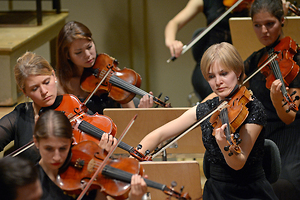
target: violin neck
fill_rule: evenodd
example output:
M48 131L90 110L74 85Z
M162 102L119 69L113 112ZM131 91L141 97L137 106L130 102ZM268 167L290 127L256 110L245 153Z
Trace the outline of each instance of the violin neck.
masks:
M112 75L109 81L112 84L116 86L129 92L131 92L141 96L143 96L147 94L148 94L148 95L153 97L152 95L133 85L114 75Z
M83 120L78 126L78 129L84 132L89 134L94 137L100 140L102 136L105 132L97 127ZM119 147L126 151L130 153L133 151L133 147L121 141L118 146Z
M284 97L285 96L287 95L287 91L286 88L285 83L282 76L278 62L276 60L272 60L274 61L271 61L271 67L274 74L275 78L280 80L282 84L281 89L281 91Z
M165 103L161 101L161 100L156 97L133 85L114 75L113 74L109 80L109 81L112 85L116 86L127 91L138 95L142 97L142 96L147 95L153 98L154 102L155 103L163 107L171 107Z
M226 138L228 142L232 143L231 140L231 134L229 121L228 112L227 108L223 108L225 109L221 110L220 115L219 115L222 122L222 124L227 124L227 126L224 131Z
M102 173L102 175L110 177L110 178L119 180L127 183L131 183L131 178L133 174L130 173L113 167L109 165L107 165L103 168ZM161 184L150 180L148 179L144 179L148 187L150 187L161 190L162 191L166 191L164 190L168 189L166 185Z

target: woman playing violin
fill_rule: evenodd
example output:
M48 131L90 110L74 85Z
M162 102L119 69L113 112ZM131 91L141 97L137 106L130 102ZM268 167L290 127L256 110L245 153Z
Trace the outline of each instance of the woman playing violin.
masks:
M210 117L201 123L202 135L203 142L206 149L211 167L211 175L206 182L204 187L203 196L203 200L224 199L277 199L270 184L266 179L263 171L262 164L264 141L264 132L262 131L266 121L266 118L262 104L253 96L246 105L249 112L247 117L244 122L240 125L238 131L242 140L240 144L240 153L236 152L232 149L234 155L230 156L224 147L228 145L224 132L226 124L216 127L215 131L210 122ZM181 133L216 106L220 100L224 100L230 96L236 86L241 84L243 79L244 73L243 62L235 47L228 43L224 42L222 43L213 45L207 49L202 58L201 63L201 70L205 77L211 88L218 96L203 103L197 105L187 111L179 117L148 134L141 142L142 147L141 151L154 150L158 144ZM214 137L212 134L214 130Z
M278 79L270 83L270 89L266 88L266 78L262 73L258 73L249 80L250 88L258 99L262 102L266 110L267 117L266 133L266 137L274 141L277 145L280 151L282 164L281 173L278 181L273 186L274 190L280 199L299 199L300 191L300 170L299 145L300 139L299 135L300 121L300 117L299 112L289 111L291 112L285 112L288 108L288 104L284 105L282 87L282 85L284 90L287 85ZM260 43L264 45L265 47L253 53L245 62L245 71L248 76L257 69L257 67L263 56L265 56L269 50L273 48L282 52L286 49L280 49L280 44L285 38L282 29L285 23L284 13L282 7L282 2L279 0L255 0L251 8L251 13L253 28ZM300 95L300 76L298 72L295 77L289 84L286 90L291 97L293 102L297 108L300 106L296 96ZM290 58L299 68L300 58L299 47L296 44L296 54ZM292 69L292 65L283 65L279 59L278 63L280 67L286 67ZM297 94L292 95L293 91Z
M36 124L33 137L36 146L40 153L41 158L37 166L39 170L43 193L41 200L70 200L75 198L65 194L63 190L59 186L57 181L59 176L59 170L64 164L66 165L68 161L68 156L72 156L70 152L72 141L72 127L67 117L61 112L53 110L49 110L40 115ZM131 185L130 200L140 200L145 192L148 190L145 182L139 175L133 175L131 181ZM94 199L99 200L110 199L100 192L100 190L96 191L89 191L89 194L84 196L83 199ZM103 148L109 151L112 147L112 143L106 143Z
M85 69L93 67L97 57L96 48L93 40L91 31L83 24L75 21L70 22L66 23L59 33L58 37L57 64L57 75L61 86L59 89L59 94L71 93L77 96L80 100L84 100L90 94L82 90L80 81L83 73ZM103 114L103 109L111 107L120 107L120 104L108 97L108 92L100 95L94 95L91 99L87 104L87 107L94 112L98 112L99 114ZM152 107L153 103L153 99L146 94L140 101L138 107ZM134 103L135 102L131 101L126 104L122 104L121 107L128 108L135 108Z
M17 84L21 90L28 98L32 99L32 102L27 102L17 105L14 110L3 117L0 121L0 150L2 151L4 147L14 140L14 147L17 149L31 142L33 138L32 135L35 123L39 116L40 109L43 107L48 107L54 104L57 96L57 92L56 77L53 69L49 63L42 57L31 52L27 52L18 59L15 68L15 77ZM39 161L40 157L38 151L33 147L18 155L30 160L35 163ZM102 138L105 141L112 143L114 138L105 133Z

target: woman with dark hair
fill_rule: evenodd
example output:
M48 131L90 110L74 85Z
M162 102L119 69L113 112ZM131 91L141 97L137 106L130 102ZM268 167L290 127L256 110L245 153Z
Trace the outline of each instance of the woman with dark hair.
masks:
M292 111L286 112L288 109L288 104L284 105L282 89L283 84L279 79L272 82L269 90L266 86L266 78L262 73L258 73L249 80L250 88L256 97L261 101L265 108L267 116L266 137L274 141L277 145L280 151L281 159L281 173L277 182L272 185L275 192L280 199L299 199L300 193L300 159L299 155L300 149L300 139L299 135L300 121L300 117L299 112ZM245 71L248 76L256 71L261 60L271 51L285 44L295 44L295 49L296 53L292 59L296 65L300 66L300 58L299 47L292 38L285 37L282 28L286 21L284 17L283 5L281 0L255 0L252 5L250 14L252 19L253 28L258 39L265 47L253 53L245 62ZM295 78L289 84L287 90L287 95L291 95L293 100L296 96L300 94L300 75L295 72ZM292 102L299 108L299 100ZM284 67L293 69L287 62ZM282 52L289 50L279 49ZM295 91L296 95L292 95ZM280 66L280 60L278 60Z
M38 166L40 174L40 178L43 190L43 195L42 200L71 200L74 198L67 195L59 186L59 170L65 163L70 154L73 134L72 133L72 127L67 117L61 112L53 110L46 110L39 118L35 126L33 137L36 146L40 153L41 157ZM135 174L132 178L130 196L129 200L140 200L147 190L146 184L141 176ZM84 196L84 199L97 199L95 200L108 199L105 195L99 191L90 191L89 194ZM112 144L108 144L105 149L109 149Z
M11 157L10 156L0 159L0 198L7 200L40 200L42 194L42 190L37 169L30 161L23 159L19 157Z
M92 67L95 63L98 55L97 54L95 44L92 38L92 34L90 30L83 24L75 21L71 21L66 23L59 33L57 43L57 74L60 84L59 94L63 94L68 93L76 95L82 102L88 97L89 93L83 90L82 89L80 83L81 77L84 71ZM106 108L120 107L129 108L134 108L135 106L133 100L126 104L121 104L121 105L109 97L108 98L108 93L104 93L100 95L94 95L87 103L87 107L94 112L99 112L97 113L103 114L103 109ZM144 108L145 107L153 107L153 99L146 94L140 101L138 107Z

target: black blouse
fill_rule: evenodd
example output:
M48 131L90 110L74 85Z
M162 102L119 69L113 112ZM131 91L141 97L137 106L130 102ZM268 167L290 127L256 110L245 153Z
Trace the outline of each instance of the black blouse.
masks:
M33 140L33 132L35 123L34 120L34 111L31 103L22 103L17 105L13 111L3 117L0 121L0 151L4 150L4 147L14 140L14 148L17 149L27 144ZM37 163L40 158L39 153L35 146L34 146L29 149L25 151L18 155L35 163Z

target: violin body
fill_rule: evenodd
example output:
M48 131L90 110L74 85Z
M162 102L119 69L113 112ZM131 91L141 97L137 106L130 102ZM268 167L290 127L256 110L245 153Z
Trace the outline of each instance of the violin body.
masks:
M128 68L119 69L117 60L111 57L106 54L100 54L97 58L95 63L93 67L89 69L84 71L81 80L81 87L83 91L90 92L96 90L98 94L105 93L109 93L108 96L119 103L123 104L127 103L132 100L135 96L137 94L141 96L148 95L153 98L154 103L163 107L171 107L170 103L166 103L169 97L165 97L165 102L156 97L146 92L139 88L141 85L141 76L133 70Z
M59 174L57 181L58 186L67 193L71 195L79 195L86 185L97 170L103 163L102 162L106 156L106 153L95 143L91 141L83 141L72 147L72 156L67 167L62 170ZM137 160L130 158L119 158L117 159L109 159L101 171L94 180L88 191L96 189L116 199L124 199L128 198L130 187L131 178L133 174L139 174L143 176L144 170ZM187 193L178 192L162 184L146 179L144 179L148 187L152 187L161 190L168 195L182 200L191 199Z
M90 115L86 113L86 108L81 103L79 99L75 96L71 94L65 94L62 101L58 107L54 110L63 111L64 113L69 119L73 127L74 143L75 144L76 144L82 141L89 140L97 142L101 141L100 140L101 136L97 137L86 133L78 128L78 127L82 121L88 122L89 124L93 125L98 128L104 133L104 132L112 135L115 136L117 131L117 126L113 123L112 119L104 115L100 115L97 113Z
M267 54L274 54L274 50L278 54L276 60L272 60L268 66L261 69L261 73L266 77L266 86L269 90L273 82L278 79L282 82L281 90L284 100L284 105L288 104L288 109L286 109L286 113L293 109L294 113L298 111L298 106L293 102L300 99L297 95L294 101L291 97L294 93L290 95L285 88L295 79L299 72L299 67L297 63L292 59L297 52L298 46L294 40L289 37L285 37L272 49L269 50L272 51ZM262 63L267 55L266 55L261 58L260 64Z
M287 87L293 81L298 74L299 72L299 67L295 61L293 59L294 56L297 52L297 47L298 49L296 42L293 40L288 36L284 38L274 47L274 52L278 53L276 61L279 63L280 71L284 80L284 83ZM266 78L266 86L269 90L270 89L273 82L276 78L273 71L269 64L269 66L262 69L261 72ZM268 55L266 55L261 58L261 62L267 59Z
M236 12L240 12L246 9L249 10L254 0L245 0L243 1L232 11ZM223 5L227 7L228 8L229 8L235 4L238 0L223 0Z
M59 175L58 183L62 190L72 195L79 195L98 167L104 159L106 155L105 151L99 147L96 143L89 141L84 141L79 143L72 148L72 157L69 164L67 169ZM128 183L106 177L99 173L96 179L91 186L90 190L98 189L102 192L113 197L123 199L127 198L130 190L130 182ZM143 175L143 169L140 165L138 161L132 158L118 158L120 159L111 160L106 164L110 166L134 174L138 174Z
M113 84L111 78L115 76L118 82L119 78L127 83L125 87L129 84L132 86L140 87L141 83L141 76L137 73L131 69L126 68L122 69L117 68L118 64L117 60L111 57L106 54L99 54L93 67L89 70L85 70L81 78L81 87L84 91L89 92L93 91L94 89L103 78L106 73L111 66L112 72L108 76L101 85L98 90L99 93L109 93L109 97L118 102L122 104L127 103L134 98L135 94L129 91L127 91L120 87Z
M225 149L227 152L232 146L235 152L236 153L240 153L240 149L238 145L241 141L238 134L236 131L242 124L246 119L249 113L248 109L245 105L250 101L251 97L251 91L247 90L245 86L243 86L231 97L230 98L227 108L224 109L215 113L211 116L210 121L211 124L214 128L212 135L215 135L215 130L221 127L224 123L228 124L224 132L229 146L226 146ZM229 155L233 155L233 152L230 152ZM232 137L231 135L233 132L234 136Z

